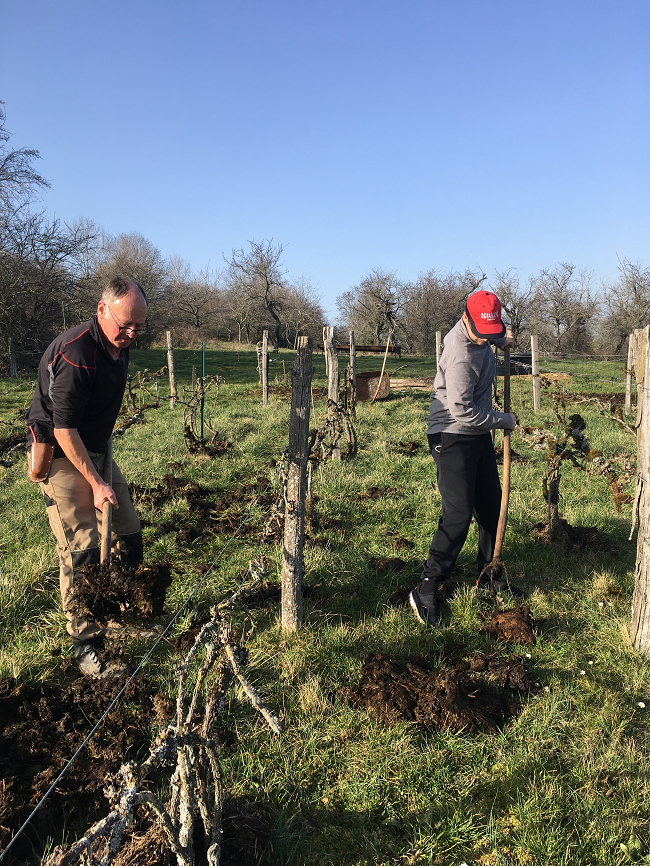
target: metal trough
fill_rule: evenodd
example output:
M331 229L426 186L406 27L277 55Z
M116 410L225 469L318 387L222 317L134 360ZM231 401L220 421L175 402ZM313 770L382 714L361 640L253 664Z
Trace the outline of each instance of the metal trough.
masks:
M381 371L373 371L369 372L357 373L356 378L356 384L357 402L372 401L380 381ZM377 399L381 399L387 397L390 392L390 382L388 373L385 372L381 378L381 385L377 394Z

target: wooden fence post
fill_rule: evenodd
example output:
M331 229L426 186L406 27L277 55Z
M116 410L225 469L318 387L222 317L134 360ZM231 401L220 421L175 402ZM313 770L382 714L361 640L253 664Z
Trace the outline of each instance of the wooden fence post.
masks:
M633 521L638 517L638 529L635 586L632 607L631 637L635 647L645 655L650 655L650 402L646 388L650 383L650 354L648 347L650 336L650 325L643 329L635 331L635 368L637 383L637 474Z
M334 328L330 326L326 326L323 330L323 342L326 361L326 365L328 381L328 414L333 415L335 410L331 403L338 404L339 390L339 376L338 357L334 341ZM337 443L332 450L332 460L340 460L340 448Z
M533 392L533 410L536 414L541 408L541 391L539 365L538 342L538 335L531 335L532 376Z
M268 405L268 330L264 330L263 333L262 345L261 362L262 391L263 403L264 406Z
M304 539L308 452L312 368L312 346L310 337L299 337L298 350L292 373L292 397L289 436L287 493L285 511L282 579L281 586L282 628L286 631L296 630L302 623L302 583L304 572Z
M10 375L11 378L18 378L17 368L17 364L15 348L15 342L13 336L9 336L9 353Z
M167 361L169 374L170 392L170 408L174 408L177 396L177 387L175 371L175 367L173 349L173 334L171 330L166 331L167 345Z
M625 409L627 415L631 414L631 394L632 370L634 367L634 352L635 336L633 333L629 335L628 344L628 349L626 371Z
M442 350L442 331L436 331L436 372L438 371L441 352Z
M356 414L356 405L357 401L356 396L356 348L355 335L353 330L349 331L350 345L350 353L349 353L352 382L352 408L353 418Z

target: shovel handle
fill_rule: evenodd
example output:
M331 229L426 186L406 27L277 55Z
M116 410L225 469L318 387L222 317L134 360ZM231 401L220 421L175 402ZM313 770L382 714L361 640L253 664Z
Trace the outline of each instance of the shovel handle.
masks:
M494 561L500 560L506 531L510 489L510 473L511 462L510 435L511 431L504 429L503 446L503 479L500 511L493 558ZM510 395L510 348L504 348L504 411L509 413L511 404Z
M112 515L112 505L108 500L104 500L102 508L102 519L100 557L100 562L110 564L111 558ZM113 460L112 453L113 440L111 435L108 441L107 451L106 453L104 474L106 483L112 487L112 464Z

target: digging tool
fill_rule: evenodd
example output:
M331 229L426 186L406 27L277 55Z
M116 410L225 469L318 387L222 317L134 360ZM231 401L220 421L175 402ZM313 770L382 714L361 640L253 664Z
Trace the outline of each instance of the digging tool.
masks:
M504 429L503 446L503 475L501 503L494 550L492 562L484 568L482 575L489 569L492 594L493 601L496 597L496 593L493 581L495 573L502 571L509 588L510 584L505 565L502 558L502 552L507 524L508 507L509 503L511 459L510 438L511 431ZM504 412L510 412L511 403L510 392L510 349L506 347L503 351L504 359Z
M510 487L511 453L510 444L510 430L504 430L503 445L503 476L501 504L494 551L491 565L492 573L499 565L506 570L501 557L507 524ZM510 386L510 348L504 348L504 411L509 413L511 409Z
M104 500L102 510L102 523L101 540L100 559L101 563L110 564L111 556L112 514L112 505L108 500ZM105 460L104 480L108 485L112 487L113 438L111 434L108 441L107 450Z

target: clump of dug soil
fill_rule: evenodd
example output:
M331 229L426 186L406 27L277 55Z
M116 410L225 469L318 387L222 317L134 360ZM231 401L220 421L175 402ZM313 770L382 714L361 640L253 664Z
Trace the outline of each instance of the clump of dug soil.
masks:
M397 453L407 456L412 456L418 452L422 446L422 443L418 441L404 442L400 440L397 444L393 446L393 450Z
M357 498L361 500L368 500L377 501L385 498L389 498L391 494L395 492L396 488L392 487L385 487L371 486L364 492L357 494Z
M376 570L378 574L386 575L400 572L408 567L409 563L398 557L370 557L369 562L372 568Z
M595 526L573 526L563 519L559 517L559 525L556 529L555 537L551 538L551 531L547 522L536 523L532 528L532 533L538 540L548 544L559 544L573 551L579 551L591 549L608 553L615 556L618 552L618 547L601 533Z
M532 616L530 607L526 605L521 607L518 606L506 611L495 610L489 622L480 629L480 633L491 636L498 640L502 640L527 645L535 644L536 638L533 630L535 622Z
M433 671L425 658L392 659L378 653L369 655L362 668L359 685L355 688L342 688L337 695L355 708L364 710L379 723L389 726L405 721L415 722L421 728L430 731L494 732L520 711L521 695L531 690L531 684L521 659L515 656L502 658L494 654L485 655L477 654L468 661L460 661L452 668Z
M81 576L76 578L69 607L73 614L82 618L89 616L101 622L112 620L120 622L126 619L147 620L162 615L164 608L166 592L172 580L171 570L168 563L159 563L151 565L141 565L136 569L123 566L117 559L116 562L87 565L83 567Z
M218 457L223 455L231 445L227 440L218 440L219 434L215 432L210 440L200 438L195 435L190 426L184 425L183 435L186 447L189 453L194 454L203 454L212 457Z

